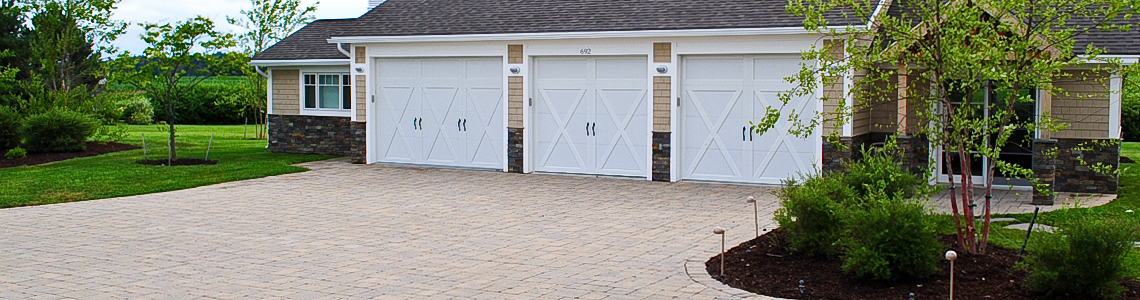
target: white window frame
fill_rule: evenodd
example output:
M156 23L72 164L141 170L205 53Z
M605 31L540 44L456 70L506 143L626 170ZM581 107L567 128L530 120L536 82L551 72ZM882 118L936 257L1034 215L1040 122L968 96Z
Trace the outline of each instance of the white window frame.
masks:
M353 96L352 75L350 72L309 72L301 71L299 83L299 104L301 115L321 116L352 117L352 106L354 101L351 97L348 103L349 107L344 107L345 88L349 88L348 97ZM337 102L343 107L336 109L320 108L320 90L319 77L323 75L333 75L338 76L339 85ZM318 88L316 94L319 99L315 99L316 107L312 108L307 106L308 95L306 89L307 86L314 86ZM306 76L315 76L316 84L312 85L306 84ZM349 77L349 81L344 81L345 76Z

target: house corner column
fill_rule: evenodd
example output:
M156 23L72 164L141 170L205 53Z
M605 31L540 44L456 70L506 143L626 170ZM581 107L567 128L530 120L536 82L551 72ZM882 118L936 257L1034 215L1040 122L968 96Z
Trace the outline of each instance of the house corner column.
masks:
M367 163L367 114L368 110L367 91L367 75L369 68L367 64L367 48L363 46L357 46L353 48L353 65L350 72L354 73L354 85L355 95L354 111L347 134L349 138L350 148L349 155L351 158L352 163L361 164Z
M652 139L651 180L656 181L671 182L671 151L672 133L671 124L673 75L674 71L672 42L659 42L653 44L653 55L652 60L654 64L650 72L657 73L652 78L653 102L652 119Z
M507 78L508 96L507 153L507 173L524 173L525 153L524 143L525 139L524 128L525 128L524 115L525 102L524 97L524 73L523 69L525 62L523 45L508 45L508 56L507 61L510 74Z
M1032 205L1053 205L1055 202L1055 186L1057 154L1057 145L1058 141L1054 139L1035 139L1032 148L1033 158L1032 169L1033 175L1038 181L1038 183L1044 185L1044 189L1034 189L1032 200Z

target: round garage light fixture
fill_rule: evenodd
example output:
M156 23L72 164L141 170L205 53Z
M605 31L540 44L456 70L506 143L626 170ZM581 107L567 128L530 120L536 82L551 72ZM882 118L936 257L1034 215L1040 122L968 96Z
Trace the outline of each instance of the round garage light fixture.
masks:
M361 67L356 67L355 70L359 73L363 73L363 68Z
M510 72L514 74L518 74L521 70L521 68L517 66L513 66L510 68Z
M661 65L656 68L656 71L660 73L664 73L668 72L668 67L665 65Z

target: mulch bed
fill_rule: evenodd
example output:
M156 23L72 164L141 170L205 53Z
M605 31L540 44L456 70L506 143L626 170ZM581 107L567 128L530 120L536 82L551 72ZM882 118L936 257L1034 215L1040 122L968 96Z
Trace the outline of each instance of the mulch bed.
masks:
M194 159L182 158L171 161L164 159L145 160L137 162L140 164L147 165L161 166L165 166L169 163L173 166L181 166L204 165L215 165L219 162L215 160Z
M774 241L781 245L785 245L783 232L776 230L731 249L725 257L725 278L719 278L720 256L716 256L706 262L707 271L715 278L732 287L767 296L792 299L907 299L908 293L915 293L915 299L949 299L949 261L940 261L941 270L926 280L891 283L877 283L853 279L840 271L841 261L836 257L814 257L793 255L781 247L772 246ZM1017 259L1017 250L1013 250L990 247L987 255L971 255L960 252L955 265L955 299L999 299L1008 300L1057 299L1072 299L1065 297L1048 297L1023 290L1021 286L1026 272L1011 270ZM1125 279L1122 283L1127 290L1121 299L1132 300L1140 299L1140 282ZM941 239L949 250L955 239L952 234ZM804 280L804 291L799 291L799 280Z
M25 158L7 159L3 157L3 153L0 153L0 168L5 168L29 165L36 165L76 158L94 156L115 152L139 149L139 146L110 142L105 145L97 142L87 142L85 151L79 152L57 153L29 153Z

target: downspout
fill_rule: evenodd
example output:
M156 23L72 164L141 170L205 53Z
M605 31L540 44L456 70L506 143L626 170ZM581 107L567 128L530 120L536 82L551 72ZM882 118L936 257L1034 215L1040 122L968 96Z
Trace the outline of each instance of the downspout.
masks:
M342 43L336 43L336 49L347 57L351 58L352 56L350 52L343 49L342 47Z
M266 73L260 69L260 66L254 66L255 68L255 72L257 73L261 76L267 79L271 77Z

